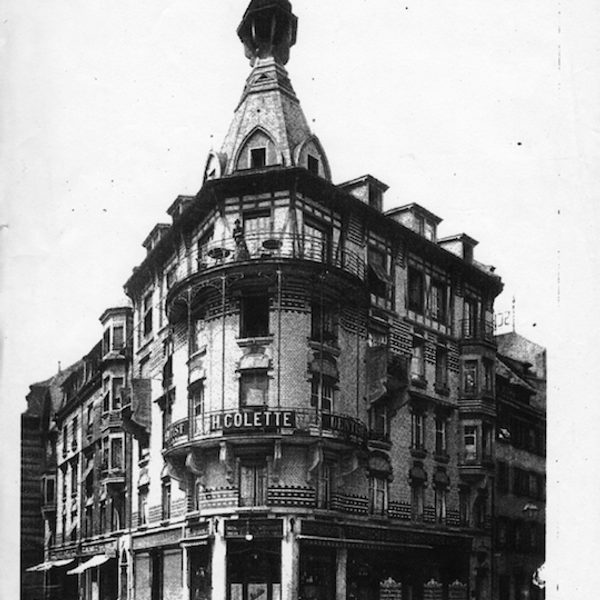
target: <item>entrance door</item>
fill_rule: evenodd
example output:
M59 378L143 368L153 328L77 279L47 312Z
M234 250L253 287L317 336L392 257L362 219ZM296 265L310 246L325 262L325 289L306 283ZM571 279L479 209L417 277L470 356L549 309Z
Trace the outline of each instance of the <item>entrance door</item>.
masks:
M231 541L228 545L227 572L228 600L281 600L281 565L280 544L276 542L256 542L252 541L236 542Z

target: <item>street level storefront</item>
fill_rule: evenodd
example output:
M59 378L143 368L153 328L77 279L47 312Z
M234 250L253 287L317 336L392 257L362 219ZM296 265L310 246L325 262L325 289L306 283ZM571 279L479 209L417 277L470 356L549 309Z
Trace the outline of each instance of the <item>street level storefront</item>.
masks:
M181 597L192 600L288 600L328 600L335 597L350 600L392 600L402 598L412 600L466 600L471 544L469 536L419 531L289 517L282 518L244 517L229 519L197 519L183 527L136 536L133 540L136 600L158 600L164 598Z

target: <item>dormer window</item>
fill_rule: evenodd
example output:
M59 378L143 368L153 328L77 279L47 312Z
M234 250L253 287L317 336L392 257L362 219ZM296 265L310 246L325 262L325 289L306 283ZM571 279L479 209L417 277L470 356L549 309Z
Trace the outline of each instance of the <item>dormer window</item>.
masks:
M255 148L251 149L250 154L250 168L262 168L266 166L266 150L265 146L260 148Z
M307 167L310 172L316 175L319 175L319 159L314 156L308 153L307 158Z

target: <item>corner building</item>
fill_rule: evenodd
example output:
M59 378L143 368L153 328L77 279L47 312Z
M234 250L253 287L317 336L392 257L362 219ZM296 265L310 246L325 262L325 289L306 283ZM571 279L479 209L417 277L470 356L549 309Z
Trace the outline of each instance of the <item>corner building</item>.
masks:
M195 197L179 196L168 210L173 222L156 226L144 242L148 254L124 286L133 303L135 333L129 404L124 410L124 427L133 434L129 584L128 596L138 600L207 599L219 600L398 599L410 600L491 598L490 524L495 436L493 302L502 287L499 277L472 257L476 241L464 234L437 239L439 218L415 203L383 213L384 183L368 175L334 186L324 148L310 130L285 68L298 25L288 1L251 1L237 32L253 67L220 152L209 153L202 188Z

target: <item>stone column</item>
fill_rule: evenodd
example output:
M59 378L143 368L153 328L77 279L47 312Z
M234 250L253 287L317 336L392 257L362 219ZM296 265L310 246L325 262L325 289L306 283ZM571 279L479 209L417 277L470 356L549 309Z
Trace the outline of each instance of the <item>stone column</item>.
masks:
M284 534L281 544L281 600L297 600L299 592L299 544L296 536L294 518L288 519L286 518L284 522Z
M348 552L346 548L338 548L336 556L336 600L346 600L347 592L346 577Z
M183 546L182 551L182 598L186 600L190 597L189 582L189 552L187 546Z
M212 544L211 577L212 599L217 600L223 599L227 597L227 571L226 567L227 559L227 543L224 537L224 520L215 520L213 546Z

